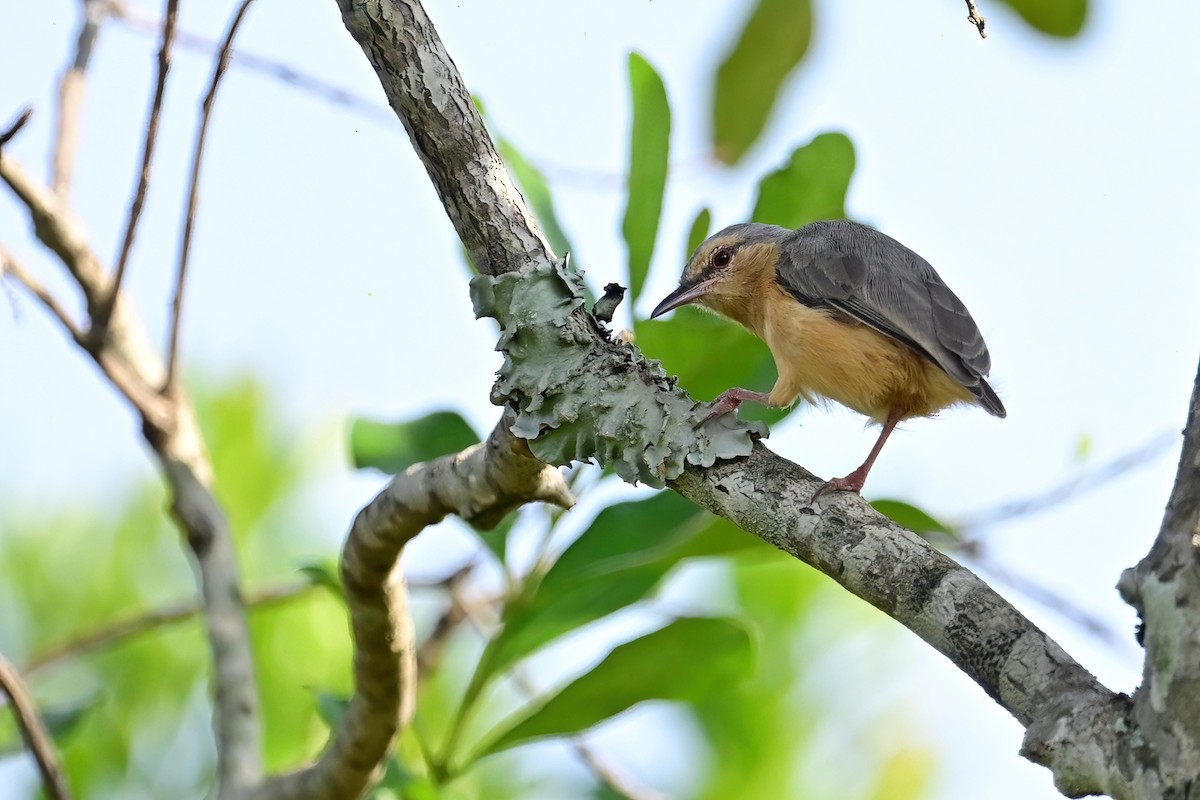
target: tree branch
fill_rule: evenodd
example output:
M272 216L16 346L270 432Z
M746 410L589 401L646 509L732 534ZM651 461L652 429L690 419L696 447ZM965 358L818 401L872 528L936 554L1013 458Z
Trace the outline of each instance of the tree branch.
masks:
M374 779L389 752L396 734L412 717L417 674L414 642L399 558L403 546L425 528L454 513L471 524L485 528L495 527L510 511L527 502L544 501L568 508L575 503L559 471L530 457L525 444L508 433L509 420L501 420L487 440L460 453L415 466L398 476L356 516L343 550L341 569L355 646L355 692L329 746L314 765L269 780L255 793L258 798L327 798L337 800L359 796Z
M969 13L968 20L978 31L981 38L987 38L986 28L986 21L979 11L977 6L974 0L966 0L967 9Z
M126 271L141 214L148 191L151 174L151 168L156 142L167 77L170 66L170 53L175 34L178 11L178 0L167 0L164 18L161 28L161 37L157 60L157 75L142 150L142 157L138 180L128 214L125 229L109 296L101 306L94 320L94 328L102 333L107 326Z
M38 767L46 793L53 800L66 800L70 794L53 742L42 723L34 703L15 668L0 655L0 689L9 699L17 725Z
M101 336L83 335L80 345L141 416L143 435L157 458L171 493L172 512L181 526L196 563L203 601L206 607L205 627L213 658L215 681L214 723L217 745L217 795L228 796L257 784L261 774L260 731L257 688L253 676L253 663L233 544L224 516L211 493L212 469L190 399L182 387L163 395L165 369L121 290L115 296L111 320ZM61 199L36 182L10 157L0 151L0 176L29 211L37 237L57 255L84 295L90 316L110 296L112 280L84 236L81 224Z
M1024 755L1052 769L1061 789L1080 794L1116 785L1099 753L1113 751L1130 711L1128 700L1107 690L1032 623L971 572L878 514L857 496L837 497L819 514L808 503L820 480L756 443L747 458L718 460L702 450L707 440L722 433L707 425L692 434L686 458L674 460L666 433L693 404L650 364L580 321L578 286L560 265L554 265L524 203L500 170L494 149L457 72L417 0L338 0L347 28L360 43L424 163L450 217L478 268L488 276L521 269L517 275L475 280L476 311L500 319L506 361L494 395L516 407L521 436L528 436L533 453L553 461L598 457L628 468L628 451L655 452L646 463L659 469L632 475L652 483L667 477L676 491L812 565L913 630L949 658L1028 729ZM585 407L603 395L610 420L628 420L630 410L649 411L643 430L662 427L658 440L630 438L626 427L606 428L600 440ZM550 352L570 362L570 367L548 367Z
M178 359L178 347L183 299L192 238L199 199L199 181L208 127L215 104L215 99L222 77L227 69L234 39L252 0L242 0L230 23L215 63L209 89L203 101L196 141L194 147L187 202L171 309L169 341L167 351L166 375L162 389L165 394L175 391Z
M163 627L189 620L204 613L205 606L192 600L167 605L130 617L118 620L82 634L66 642L45 649L33 655L23 666L24 675L32 675L66 661L76 659ZM248 591L245 596L245 608L253 611L278 605L303 596L315 590L317 585L310 582L293 582Z
M0 243L0 279L9 274L34 297L57 319L74 341L78 342L82 341L82 334L68 313L46 287L31 273L20 264L4 246Z
M1200 679L1195 666L1200 663L1200 462L1200 374L1198 370L1189 406L1177 474L1157 539L1145 558L1122 574L1118 587L1126 601L1138 610L1144 625L1145 660L1143 682L1133 696L1134 735L1118 754L1126 758L1131 784L1142 790L1138 797L1192 797L1197 789L1200 764ZM1158 760L1152 757L1154 752L1173 752L1174 758Z
M337 0L345 24L377 72L387 98L404 126L471 261L480 272L495 276L554 256L504 166L470 94L420 2L408 0Z
M109 0L83 0L82 5L83 14L73 59L61 78L59 89L58 120L52 159L52 186L55 193L65 199L69 191L79 133L79 125L82 112L86 72L101 26L108 12Z

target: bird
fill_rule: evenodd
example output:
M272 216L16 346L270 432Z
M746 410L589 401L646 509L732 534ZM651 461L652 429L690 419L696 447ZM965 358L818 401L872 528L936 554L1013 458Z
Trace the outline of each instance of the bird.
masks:
M735 411L744 400L787 408L800 397L814 403L829 399L860 413L881 426L881 432L863 463L844 477L828 480L814 492L813 501L827 492L860 492L886 440L901 421L934 415L951 405L978 405L995 417L1006 417L1005 407L987 380L992 359L979 329L965 306L925 259L893 238L866 225L846 220L821 220L795 230L754 222L731 225L704 240L684 268L678 287L653 308L651 319L692 302L739 323L769 346L779 375L770 393L732 387L717 397L701 422Z

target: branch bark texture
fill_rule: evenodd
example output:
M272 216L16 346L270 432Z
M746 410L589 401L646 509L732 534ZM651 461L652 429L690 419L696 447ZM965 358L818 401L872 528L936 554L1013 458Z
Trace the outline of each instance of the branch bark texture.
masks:
M1182 682L1189 666L1200 662L1200 638L1181 620L1200 600L1194 553L1200 542L1196 518L1200 508L1199 428L1191 434L1180 476L1194 494L1176 492L1160 544L1127 581L1127 594L1146 607L1148 637L1170 645L1157 651L1166 659L1148 672L1148 698L1134 702L1103 687L1054 642L974 574L884 518L856 496L837 497L818 512L807 503L820 480L755 443L748 457L716 461L689 458L680 474L666 476L677 491L829 575L852 592L903 623L953 661L1028 729L1022 753L1053 771L1059 789L1071 797L1104 792L1120 798L1197 797L1200 793L1192 767L1190 783L1175 782L1168 794L1131 766L1140 757L1134 727L1162 733L1153 745L1171 747L1167 736L1200 723L1200 690ZM490 139L455 68L418 2L411 0L337 0L347 27L362 47L427 168L445 208L480 271L490 277L519 269L523 286L507 290L512 296L549 287L550 255L524 203L504 174ZM501 348L514 363L531 354L546 355L528 342L555 337L587 352L575 374L577 392L597 405L624 393L636 399L610 401L631 409L649 401L662 404L664 418L683 395L632 350L620 356L595 325L583 324L570 286L542 292L546 312L521 330L519 344L503 319ZM523 412L550 407L540 426L520 428L536 455L548 457L539 446L543 431L566 431L579 420L553 417L568 389L563 381L515 380L512 372L500 396ZM577 431L575 457L604 456L595 431ZM484 311L494 310L497 282L480 279ZM1167 715L1161 713L1173 690L1192 698ZM616 445L649 449L662 443L643 439ZM1158 715L1153 726L1139 720L1141 714ZM1200 427L1200 412L1194 402L1192 423ZM526 298L522 313L538 302ZM1183 762L1200 757L1199 746ZM606 366L624 358L620 370Z
M524 442L509 434L510 421L502 420L487 440L460 453L415 466L398 476L358 514L350 531L342 554L341 573L353 631L355 692L329 747L315 765L269 780L257 793L258 798L323 798L337 800L359 796L380 771L398 731L412 718L417 677L414 639L398 557L404 545L424 529L452 513L483 529L496 526L508 512L528 502L550 502L567 509L575 503L559 471L531 457Z

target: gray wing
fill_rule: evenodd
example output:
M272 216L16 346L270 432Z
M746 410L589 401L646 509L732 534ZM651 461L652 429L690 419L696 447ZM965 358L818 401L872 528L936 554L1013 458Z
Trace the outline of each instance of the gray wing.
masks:
M847 221L823 221L810 224L796 231L781 249L783 253L777 265L777 281L803 304L835 308L900 342L932 362L970 391L991 414L1005 416L1004 407L984 378L990 370L990 357L982 336L970 314L929 263L899 242L869 227Z

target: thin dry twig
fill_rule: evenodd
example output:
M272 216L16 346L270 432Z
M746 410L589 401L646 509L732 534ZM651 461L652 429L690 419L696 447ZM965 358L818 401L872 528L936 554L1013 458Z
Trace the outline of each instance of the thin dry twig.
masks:
M1174 431L1167 431L1157 435L1142 445L1111 460L1093 469L1085 471L1055 486L1031 496L972 513L954 522L953 527L961 533L970 532L1046 511L1069 500L1099 488L1150 462L1179 443L1179 434Z
M52 740L38 715L36 707L17 670L4 658L0 655L0 690L8 696L17 725L33 756L40 772L46 793L53 800L65 800L71 796Z
M166 376L162 390L164 394L172 392L177 378L178 347L183 297L199 198L199 180L208 128L221 79L228 67L234 39L250 5L254 0L242 0L229 26L215 63L210 86L203 103L193 157L179 259L171 308L170 332L166 363Z
M20 264L4 246L0 244L0 278L9 275L47 308L59 321L76 342L82 341L81 331L64 308L43 284L30 272Z
M981 38L986 38L987 34L985 30L986 21L979 11L977 6L974 0L966 0L966 4L969 12L968 21L977 28Z
M396 116L386 105L370 99L278 60L241 50L231 55L230 66L262 74L333 105L339 106L374 122L394 130L398 128ZM114 12L114 18L133 31L145 34L154 34L159 30L160 22L152 18L138 14L136 10L124 7ZM191 50L214 53L221 44L213 39L181 30L177 34L177 45Z
M84 0L82 19L72 62L64 72L59 85L58 121L52 158L52 176L51 185L54 192L62 197L66 197L70 186L79 133L79 124L83 106L86 71L103 22L109 11L109 2L105 0Z
M31 118L33 111L32 107L26 107L18 116L11 125L0 134L0 149L14 138L17 134Z
M133 198L129 210L121 247L109 296L98 310L93 320L93 331L102 336L107 327L126 271L138 225L149 187L154 150L156 144L167 77L170 67L170 54L176 31L178 12L178 0L167 0L157 59L157 73L149 117L143 142L141 166Z
M187 601L168 605L97 628L73 639L45 649L31 657L23 666L24 674L31 675L65 661L75 659L157 629L194 618L204 612L203 606L195 601ZM248 610L265 609L302 597L318 588L316 584L306 581L287 583L246 592L245 603Z

